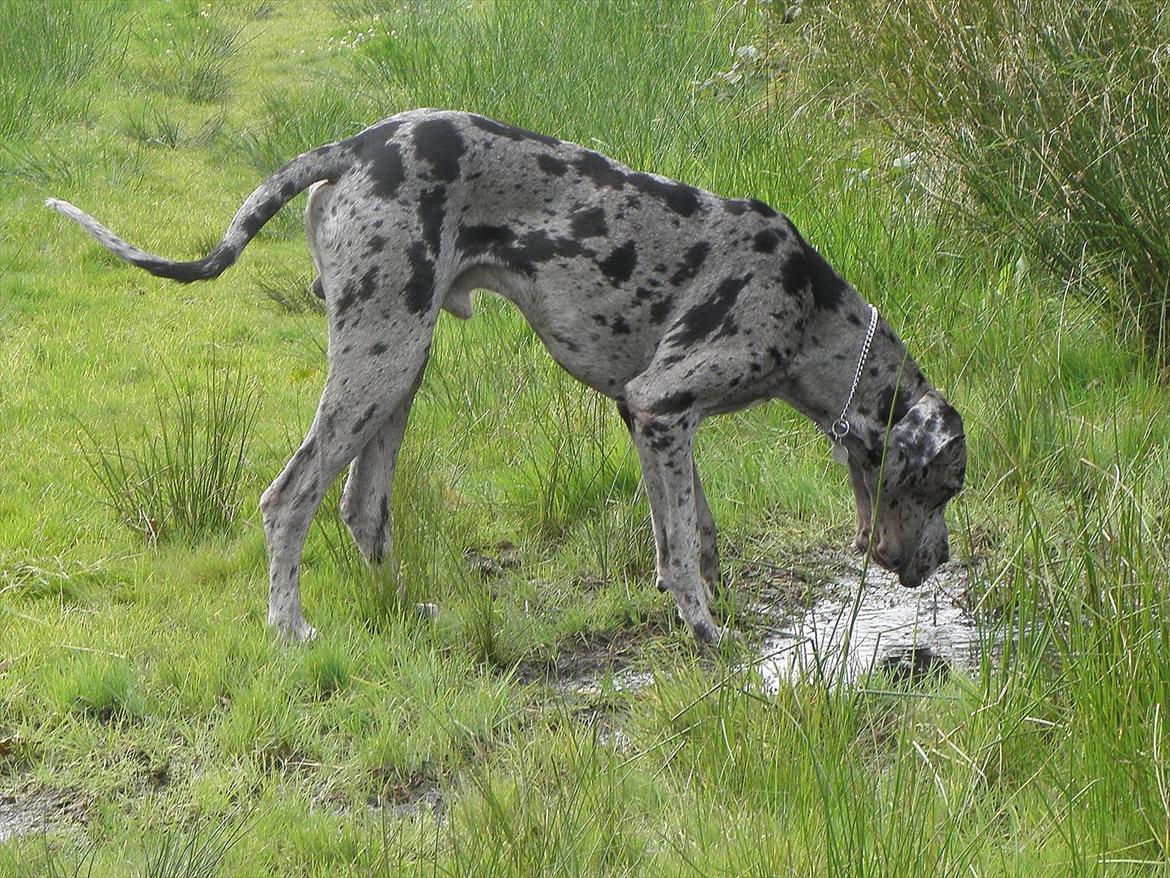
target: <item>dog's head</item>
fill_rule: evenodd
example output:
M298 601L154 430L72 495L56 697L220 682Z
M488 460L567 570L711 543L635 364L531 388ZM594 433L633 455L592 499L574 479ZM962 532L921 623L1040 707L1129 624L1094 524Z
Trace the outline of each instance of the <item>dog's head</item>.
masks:
M880 448L863 463L850 456L850 473L859 511L858 548L864 550L869 544L873 527L873 558L878 564L897 574L902 585L916 588L950 557L944 514L945 505L963 486L966 463L966 447L961 416L937 391L930 390L889 430L882 464ZM876 526L873 520L876 500Z

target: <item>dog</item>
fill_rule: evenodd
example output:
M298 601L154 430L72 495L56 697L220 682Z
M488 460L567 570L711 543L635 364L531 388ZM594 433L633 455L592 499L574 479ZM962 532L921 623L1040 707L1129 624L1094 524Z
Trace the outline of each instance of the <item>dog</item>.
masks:
M727 633L711 616L712 588L721 585L716 530L693 459L693 438L701 419L775 398L788 402L834 440L836 456L846 459L858 511L856 545L913 588L949 557L943 507L962 487L967 459L962 417L926 379L889 325L806 242L788 218L759 200L727 198L654 174L638 172L594 150L474 114L421 108L392 116L349 138L301 154L268 178L243 202L219 244L202 259L183 262L159 258L127 243L71 204L50 198L48 205L80 223L103 247L153 274L183 282L215 278L233 263L253 236L295 195L312 187L306 214L307 235L328 317L328 373L312 427L260 501L269 557L269 622L285 639L304 640L315 634L302 612L298 573L308 527L329 485L349 466L340 512L365 559L376 566L389 559L391 486L398 452L441 309L466 320L472 316L471 290L488 289L514 302L557 363L578 380L614 400L637 450L651 512L658 588L673 593L679 615L700 642L717 642Z

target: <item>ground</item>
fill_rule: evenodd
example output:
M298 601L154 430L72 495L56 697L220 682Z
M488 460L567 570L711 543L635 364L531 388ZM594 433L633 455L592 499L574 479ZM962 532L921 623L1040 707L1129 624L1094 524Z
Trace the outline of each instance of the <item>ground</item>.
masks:
M819 19L761 3L396 3L389 0L45 3L0 0L0 411L0 874L189 875L1164 875L1170 849L1166 547L1162 498L1170 481L1165 389L1109 315L1028 265L1010 231L992 230L988 244L929 196L947 168L897 165L907 153L845 96L827 95L799 59L814 58ZM772 404L704 424L696 455L721 533L728 592L719 609L749 636L744 650L697 650L653 582L653 544L635 457L613 407L560 372L510 306L478 293L471 322L443 318L406 440L394 507L395 576L367 575L328 497L310 535L303 586L317 641L293 649L265 630L265 549L255 502L307 428L324 376L324 334L296 201L218 282L181 287L124 267L42 204L49 195L74 201L137 245L187 259L213 245L243 196L286 158L409 106L458 106L605 150L632 166L780 207L903 336L920 366L964 414L971 454L967 488L950 510L953 562L908 611L904 591L884 610L914 621L930 646L861 672L795 679L766 656L852 626L857 649L891 584L869 570L865 602L854 599L863 559L852 551L853 498L822 437L794 411ZM980 651L938 673L942 633L960 644L976 619ZM439 607L433 621L413 610L423 600Z

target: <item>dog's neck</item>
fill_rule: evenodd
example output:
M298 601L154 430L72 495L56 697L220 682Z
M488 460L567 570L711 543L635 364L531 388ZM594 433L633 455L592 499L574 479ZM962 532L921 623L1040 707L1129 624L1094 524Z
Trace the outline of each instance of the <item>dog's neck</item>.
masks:
M809 317L802 346L780 396L808 417L827 435L833 423L841 416L857 371L871 317L870 306L855 293L831 309L814 308ZM852 455L867 459L880 452L887 429L929 390L930 386L896 334L880 316L859 378L852 402L843 414L849 429L842 442Z

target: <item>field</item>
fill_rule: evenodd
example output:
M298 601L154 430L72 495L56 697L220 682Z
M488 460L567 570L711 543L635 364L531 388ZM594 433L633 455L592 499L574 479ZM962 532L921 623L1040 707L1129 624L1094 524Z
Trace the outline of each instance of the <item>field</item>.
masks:
M613 0L0 0L0 876L557 876L1170 876L1170 419L1167 415L1170 162L1163 119L1170 110L1170 15L1154 2L1068 9L1052 0L924 4ZM392 507L396 570L386 578L367 573L328 496L310 533L302 579L308 617L322 633L305 647L279 643L266 628L266 559L257 500L308 428L325 375L326 329L303 236L301 195L263 230L237 265L214 283L178 286L122 264L42 203L67 198L150 252L195 259L214 245L243 197L287 158L406 108L465 108L605 151L631 166L776 206L899 332L920 366L964 415L970 452L966 490L948 507L952 552L986 648L973 669L911 682L881 672L845 685L814 677L765 686L754 649L779 620L759 606L808 603L849 563L855 514L847 482L814 426L778 402L706 422L696 455L720 533L729 592L719 608L746 637L741 649L697 649L654 584L653 543L636 457L613 406L560 371L510 304L478 292L472 321L443 318L406 438Z

